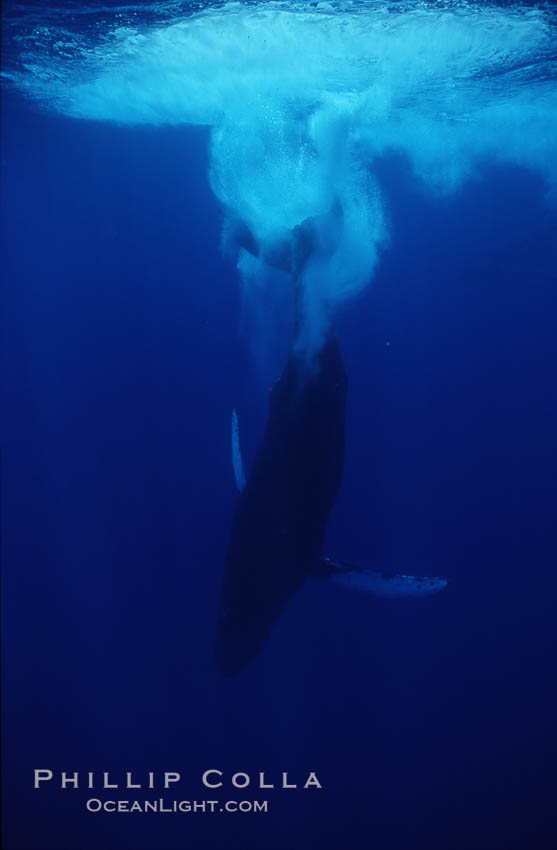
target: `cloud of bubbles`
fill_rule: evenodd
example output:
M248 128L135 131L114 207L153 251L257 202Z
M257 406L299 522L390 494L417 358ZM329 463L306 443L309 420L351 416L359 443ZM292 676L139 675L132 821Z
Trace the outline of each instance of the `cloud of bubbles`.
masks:
M557 181L557 82L555 72L556 22L547 8L465 3L384 3L366 0L357 4L229 3L155 26L115 29L108 38L66 59L38 51L26 60L27 67L15 82L37 100L66 115L130 125L205 125L211 128L210 184L226 213L227 243L238 246L240 269L253 275L257 265L246 260L246 251L258 257L258 262L291 271L302 284L306 321L301 346L310 352L318 346L336 304L356 293L370 281L389 232L382 198L374 173L375 160L392 151L405 155L428 191L453 193L487 161L512 163L540 172L554 191Z

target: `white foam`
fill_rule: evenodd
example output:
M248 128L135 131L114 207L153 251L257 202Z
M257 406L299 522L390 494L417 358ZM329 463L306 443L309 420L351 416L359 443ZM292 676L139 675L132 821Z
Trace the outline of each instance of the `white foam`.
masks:
M324 224L306 270L307 302L315 319L310 337L319 338L321 301L333 302L354 294L369 281L388 233L382 201L373 173L374 161L390 150L404 154L429 190L455 192L487 159L514 163L540 172L554 188L557 183L557 87L550 60L556 29L547 10L457 3L447 5L411 3L393 8L376 1L342 6L264 3L256 5L230 3L166 25L140 30L121 28L95 47L84 47L78 61L37 53L28 58L28 71L17 78L19 85L42 102L70 116L129 124L198 124L212 127L210 178L213 191L232 215L246 224L262 247L279 241L304 220L321 215ZM342 209L342 221L333 229L326 215L336 202Z

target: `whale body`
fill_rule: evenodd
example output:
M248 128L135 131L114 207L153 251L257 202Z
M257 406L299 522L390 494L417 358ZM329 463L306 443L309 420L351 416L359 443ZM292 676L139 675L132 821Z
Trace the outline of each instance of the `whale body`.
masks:
M232 460L239 497L232 523L223 576L217 629L216 656L219 669L226 675L236 674L258 654L285 605L309 576L329 580L333 583L387 597L424 596L441 591L448 583L443 579L368 570L323 556L323 548L328 521L340 488L344 461L347 379L331 312L324 303L322 314L326 327L310 357L303 343L308 309L303 282L304 266L317 245L316 232L326 222L331 233L342 225L343 211L337 202L325 216L303 222L263 260L291 274L295 283L296 311L293 343L282 374L270 393L268 420L251 472L246 481L240 448L237 411L232 413ZM247 228L238 226L235 237L246 251L258 255L258 245Z
M232 674L244 667L259 651L286 603L309 575L318 573L327 524L340 487L343 466L345 437L345 411L347 380L336 335L331 332L310 367L292 348L282 375L271 390L267 425L250 474L240 495L233 519L222 584L216 650L218 665L223 673Z
M321 351L316 368L307 373L304 363L292 352L282 376L271 391L267 426L249 478L245 481L240 451L237 413L233 412L232 441L233 461L240 497L234 515L222 584L216 650L218 666L226 676L238 672L258 654L285 605L307 578L327 579L337 585L389 598L425 597L439 592L447 586L446 578L410 575L363 568L324 556L322 552L327 524L340 487L344 455L346 379L336 336L331 335Z

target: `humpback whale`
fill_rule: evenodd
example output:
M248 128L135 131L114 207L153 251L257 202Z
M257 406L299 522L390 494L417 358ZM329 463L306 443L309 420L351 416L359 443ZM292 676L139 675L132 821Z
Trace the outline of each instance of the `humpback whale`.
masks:
M258 654L287 602L308 578L317 577L384 596L425 596L441 590L447 585L445 579L391 574L362 568L323 556L326 528L340 488L344 461L347 378L332 318L317 351L309 363L299 342L303 329L303 294L299 271L309 252L307 245L309 227L301 226L288 250L276 253L276 264L282 269L293 268L297 290L297 305L293 341L282 375L271 389L266 427L250 473L246 480L241 458L237 412L232 414L232 454L236 480L240 494L233 518L222 582L216 645L217 664L224 675L234 675ZM254 244L246 238L243 243L252 252ZM304 248L295 242L307 243Z

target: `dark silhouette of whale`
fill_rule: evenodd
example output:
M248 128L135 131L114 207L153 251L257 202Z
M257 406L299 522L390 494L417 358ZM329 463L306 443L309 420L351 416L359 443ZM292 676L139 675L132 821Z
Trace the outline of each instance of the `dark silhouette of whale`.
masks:
M235 673L258 652L287 601L299 588L307 576L319 570L327 524L340 487L343 467L345 435L345 408L347 381L336 336L330 333L310 370L292 349L281 377L271 390L267 426L252 469L235 511L225 565L217 641L217 658L220 669L227 674Z
M238 672L258 654L285 605L309 576L336 579L345 584L364 588L380 595L402 596L431 594L446 586L444 579L422 578L371 571L324 557L323 548L328 521L340 488L344 461L347 378L333 321L310 361L302 354L299 339L303 331L302 286L297 278L297 311L293 343L283 372L270 393L268 420L251 472L243 488L234 514L223 576L216 645L216 657L219 668L226 676ZM306 257L308 253L295 245L288 248L288 258ZM294 235L306 239L308 226ZM288 268L280 259L276 264Z

